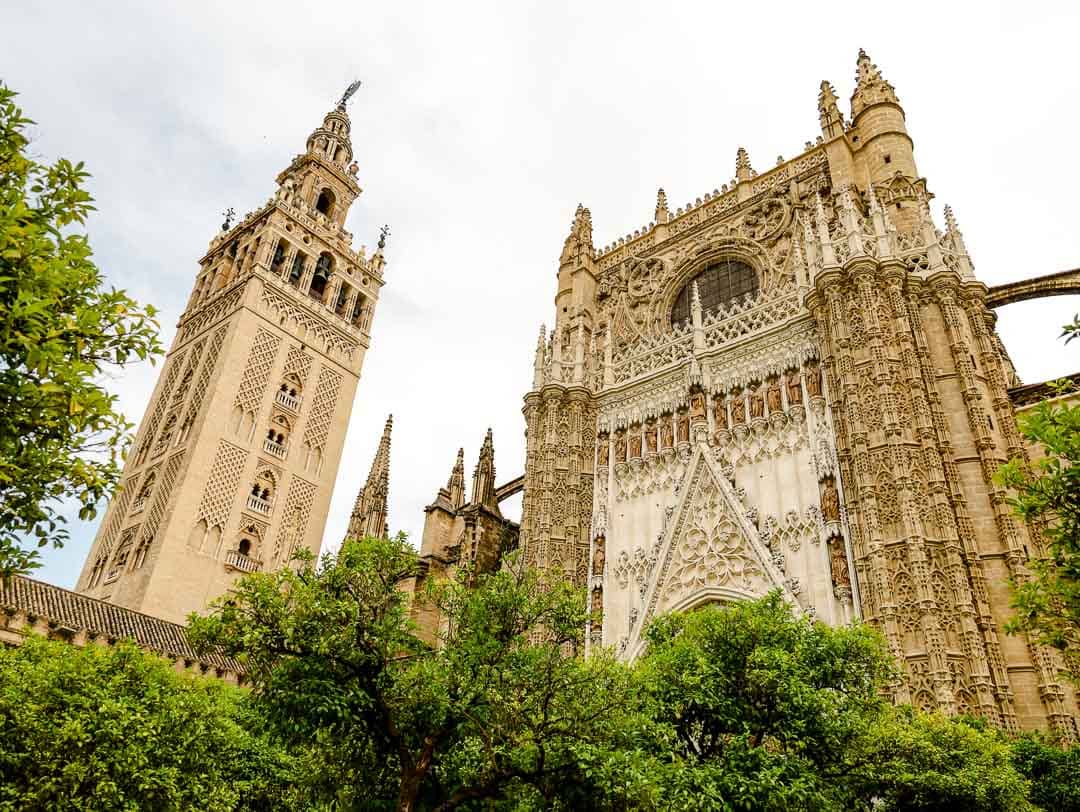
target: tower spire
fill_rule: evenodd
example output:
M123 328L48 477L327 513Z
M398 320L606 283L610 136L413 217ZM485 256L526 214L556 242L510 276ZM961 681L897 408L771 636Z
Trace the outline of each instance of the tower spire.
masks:
M464 465L464 452L463 448L459 448L455 462L447 485L447 489L450 503L453 509L458 509L463 505L465 500Z
M473 475L471 498L471 504L483 506L498 512L498 507L495 492L495 475L494 454L492 430L488 428Z
M360 538L368 536L384 538L389 537L389 528L387 523L390 450L392 426L392 415L389 415L385 427L365 485L358 493L353 512L350 518L347 536L351 538Z
M899 100L892 85L883 78L878 68L871 60L864 50L860 48L857 60L856 87L851 99L851 112L853 118L857 117L864 109L878 103L890 103L899 105Z

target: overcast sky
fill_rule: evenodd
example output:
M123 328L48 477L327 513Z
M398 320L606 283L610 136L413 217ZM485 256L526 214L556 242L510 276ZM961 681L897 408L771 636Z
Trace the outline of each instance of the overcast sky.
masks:
M578 202L591 208L597 247L652 220L657 186L665 186L672 210L731 179L737 146L745 146L760 172L820 134L815 100L821 78L832 80L847 113L858 49L863 46L897 89L915 145L916 163L941 205L953 205L980 278L990 284L1078 267L1077 211L1080 74L1075 60L1080 8L1076 3L701 3L318 3L0 2L0 79L16 90L35 126L33 150L45 160L61 156L87 162L98 209L89 225L91 244L108 281L159 308L167 346L202 256L228 205L243 214L267 200L281 171L353 77L365 82L349 107L362 194L346 225L370 250L382 222L391 224L387 269L326 531L326 545L340 540L388 412L394 415L389 522L419 539L424 509L448 476L458 446L465 446L468 477L487 426L494 429L498 481L507 481L523 471L522 395L529 387L537 326L551 320L558 255ZM1080 303L1074 296L1014 305L1002 310L999 328L1024 381L1034 382L1080 369L1080 349L1063 347L1056 336ZM48 553L39 577L68 587L74 582L97 525L75 522L69 547ZM127 416L140 420L159 368L142 365L118 373L113 384Z

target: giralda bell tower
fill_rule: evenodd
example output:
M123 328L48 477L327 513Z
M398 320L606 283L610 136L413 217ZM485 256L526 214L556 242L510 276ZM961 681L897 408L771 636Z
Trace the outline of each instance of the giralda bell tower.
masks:
M241 573L282 567L299 546L318 552L383 275L385 230L373 255L352 249L352 235L343 227L351 205L360 193L345 105L356 83L307 139L305 151L278 175L275 196L233 226L227 221L200 261L194 287L123 472L122 487L108 509L81 574L77 591L178 623L224 592Z

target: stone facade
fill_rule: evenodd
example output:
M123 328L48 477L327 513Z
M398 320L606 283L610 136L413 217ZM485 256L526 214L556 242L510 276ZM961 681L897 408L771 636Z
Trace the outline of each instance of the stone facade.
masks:
M822 83L818 104L821 133L800 155L759 174L740 148L732 181L672 213L661 189L652 221L602 250L593 247L591 212L579 206L560 259L554 330L542 330L534 362L534 384L523 405L528 434L520 544L527 562L587 587L593 615L588 644L611 646L627 658L642 651L641 629L656 613L781 591L799 610L834 624L864 618L882 631L903 670L893 695L927 710L978 714L1009 730L1048 727L1075 738L1077 707L1072 690L1058 678L1056 654L1001 630L1010 613L1008 579L1025 575L1025 561L1039 541L1013 515L992 474L1010 457L1024 455L1010 395L1019 382L995 329L990 290L977 279L953 213L946 207L943 231L930 218L928 182L919 176L897 93L862 51L847 119L830 84ZM1068 287L1072 278L1042 288Z
M78 592L178 623L222 593L243 573L283 566L299 546L318 552L357 383L367 347L384 269L383 237L373 255L354 250L344 223L351 204L361 192L351 146L349 118L341 102L309 136L305 148L278 177L275 196L233 226L227 221L200 262L194 286L124 470L120 491L109 506L77 584Z
M489 572L500 566L506 553L517 548L518 524L502 516L498 503L521 490L521 480L515 480L501 487L496 486L495 458L492 431L488 429L473 474L471 490L467 500L464 473L464 451L460 448L446 486L438 490L435 500L425 508L425 520L420 549L418 575L402 586L412 595L411 616L427 640L434 642L442 620L436 609L422 597L427 580L452 578L465 566L473 574Z

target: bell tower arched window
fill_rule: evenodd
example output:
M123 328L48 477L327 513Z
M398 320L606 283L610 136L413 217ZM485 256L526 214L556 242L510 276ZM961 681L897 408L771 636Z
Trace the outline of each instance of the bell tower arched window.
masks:
M757 294L759 287L757 273L747 264L738 260L724 260L712 264L688 282L679 293L672 308L671 317L671 326L680 326L690 319L691 292L693 283L697 283L703 314L715 311L743 298L747 294L753 296Z
M324 188L320 193L317 199L315 207L318 212L329 218L332 215L335 201L333 193L330 189Z
M332 273L332 257L327 253L323 253L319 257L313 274L308 293L311 298L322 301L325 294L327 284Z

